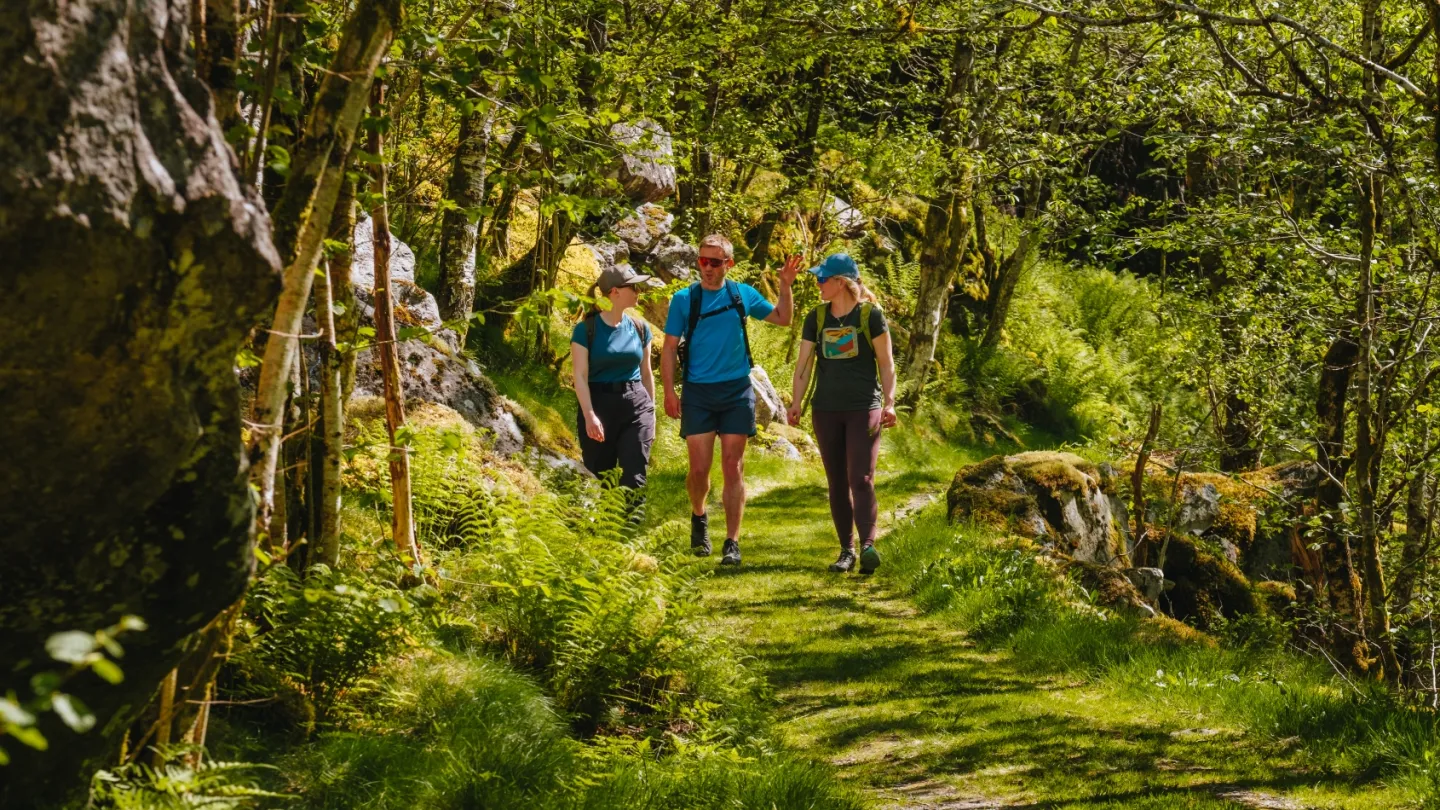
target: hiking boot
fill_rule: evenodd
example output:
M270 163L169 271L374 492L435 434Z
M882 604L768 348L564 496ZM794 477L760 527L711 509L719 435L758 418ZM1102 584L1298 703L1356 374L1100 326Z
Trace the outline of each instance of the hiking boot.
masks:
M732 539L727 539L724 543L722 549L722 558L719 564L737 566L741 564L741 558L740 549L737 541Z
M868 575L874 572L881 564L881 557L873 545L865 545L862 550L859 558L860 562L860 573Z
M706 557L712 553L712 546L708 534L708 515L692 515L691 530L691 545L692 553L698 557Z
M852 549L846 548L841 551L837 561L829 565L829 571L837 573L848 573L853 569L857 561L857 557Z

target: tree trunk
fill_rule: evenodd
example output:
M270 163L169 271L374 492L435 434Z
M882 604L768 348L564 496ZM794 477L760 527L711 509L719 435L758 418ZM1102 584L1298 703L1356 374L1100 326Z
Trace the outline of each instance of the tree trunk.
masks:
M474 111L461 117L459 136L447 195L459 208L445 211L441 227L439 254L440 278L438 301L442 319L454 323L454 328L463 345L474 302L478 220L471 215L483 205L486 197L486 170L494 113L492 108L485 111Z
M1378 649L1383 672L1378 674L1395 685L1401 676L1390 626L1376 511L1376 484L1381 458L1383 437L1377 429L1374 410L1372 376L1375 319L1374 244L1380 216L1379 205L1380 181L1373 173L1362 180L1361 203L1361 236L1357 317L1359 324L1358 358L1355 367L1356 409L1356 431L1354 475L1355 496L1368 615L1366 623L1370 638Z
M311 460L316 474L312 501L313 527L311 533L313 552L309 555L311 564L322 564L334 568L338 562L341 525L342 490L341 485L341 462L343 454L343 430L344 404L342 382L342 358L337 346L335 319L333 313L330 276L328 262L322 265L322 273L317 275L315 295L317 320L321 333L319 348L320 388L316 423L311 432L312 439Z
M1329 640L1339 663L1358 671L1367 667L1365 634L1360 605L1361 584L1354 567L1351 549L1340 509L1345 497L1345 482L1350 462L1345 456L1346 402L1359 349L1355 342L1342 335L1333 340L1323 360L1318 392L1316 412L1319 434L1317 438L1317 462L1321 470L1321 480L1317 488L1316 505L1321 519L1323 536L1323 556L1329 602L1335 617Z
M329 255L328 268L329 286L333 308L339 310L333 316L334 334L340 373L341 391L340 401L343 408L354 388L356 360L355 344L358 337L360 314L352 280L354 237L356 219L355 182L344 167L345 175L332 216L329 238L336 246Z
M996 282L990 289L987 299L988 320L980 344L981 354L991 350L998 345L1001 333L1008 318L1008 312L1018 280L1039 237L1037 227L1030 222L1022 222L1023 233L1015 250L999 263Z
M403 387L401 383L389 265L391 250L387 200L387 168L383 158L383 135L377 130L370 133L369 151L377 160L372 169L377 204L372 210L374 242L374 294L377 352L380 361L386 409L386 425L390 443L389 460L393 501L392 508L392 535L399 555L410 565L419 566L421 561L415 536L408 448L397 441L406 423ZM384 108L384 88L382 84L375 87L374 115L382 116Z
M189 56L186 2L130 4L105 0L0 4L0 173L0 251L12 258L5 271L8 293L0 299L0 395L0 434L5 437L6 463L0 467L0 555L5 561L0 612L0 693L30 699L32 676L65 668L46 653L45 641L58 632L100 630L131 614L145 617L149 630L123 635L125 681L113 685L85 676L65 686L96 714L97 727L77 736L50 711L39 714L39 729L50 742L47 752L5 743L11 761L0 778L0 808L57 807L83 793L91 773L114 755L121 734L182 655L178 643L238 598L249 578L251 507L241 435L240 393L232 363L248 332L275 300L278 264L262 207L241 188L205 88Z
M247 141L234 128L243 122L239 102L239 89L237 83L237 66L241 57L242 36L239 28L240 6L238 0L201 0L200 4L204 11L205 60L203 78L211 90L215 103L215 112L220 128L232 145L241 146Z
M254 468L252 477L260 495L260 525L268 525L273 499L285 394L285 379L297 349L297 339L318 262L343 177L346 158L365 105L376 68L400 22L400 0L360 0L349 20L292 158L289 180L274 213L277 248L285 259L284 289L275 313L257 387L252 418Z
M1144 490L1146 467L1161 425L1162 406L1159 402L1151 405L1150 417L1146 435L1140 446L1131 476L1132 496L1132 509L1134 517L1134 526L1133 530L1135 555L1130 564L1134 567L1145 567L1149 559L1145 518L1146 500Z
M1392 608L1396 614L1403 613L1409 608L1414 596L1415 585L1422 572L1430 552L1431 538L1430 514L1428 504L1430 494L1430 477L1425 468L1416 471L1407 485L1405 506L1406 530L1403 539L1401 556L1390 593ZM1428 441L1428 429L1425 434Z
M920 402L934 355L950 294L951 285L957 274L970 237L970 214L972 201L973 177L969 166L962 164L954 167L949 190L942 198L930 201L925 226L925 242L920 259L920 274L915 307L911 321L911 332L905 360L906 385L905 402L912 405Z

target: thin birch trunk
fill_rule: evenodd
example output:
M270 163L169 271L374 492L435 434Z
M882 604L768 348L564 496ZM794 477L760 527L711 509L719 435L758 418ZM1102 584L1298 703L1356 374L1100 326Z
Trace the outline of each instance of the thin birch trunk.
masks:
M340 478L343 443L343 420L342 359L337 346L335 320L333 312L329 266L326 262L324 272L316 278L317 320L321 328L320 358L320 402L318 410L317 441L311 460L318 465L318 488L313 506L317 519L313 536L314 550L311 560L312 564L324 564L332 568L338 563L341 522L342 491Z

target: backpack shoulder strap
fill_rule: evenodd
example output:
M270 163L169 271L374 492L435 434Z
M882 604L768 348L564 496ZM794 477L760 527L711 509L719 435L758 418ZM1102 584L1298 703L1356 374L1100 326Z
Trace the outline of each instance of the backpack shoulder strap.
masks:
M873 340L870 323L872 313L876 305L872 302L864 302L861 304L860 319L860 329L865 339L867 344L873 348Z
M633 314L627 313L626 317L630 320L637 333L641 338L642 344L649 343L651 339L651 332L648 324Z
M726 285L732 299L732 307L737 313L740 319L740 323L745 352L747 370L754 368L753 356L748 335L748 323L749 317L737 284L727 280Z
M686 332L684 337L688 340L693 333L700 319L703 296L701 286L698 282L691 285L688 289L687 294L689 298L689 313Z
M584 318L586 339L585 346L587 351L591 350L594 344L596 329L596 324L595 322L599 315L598 311L593 311L586 314Z

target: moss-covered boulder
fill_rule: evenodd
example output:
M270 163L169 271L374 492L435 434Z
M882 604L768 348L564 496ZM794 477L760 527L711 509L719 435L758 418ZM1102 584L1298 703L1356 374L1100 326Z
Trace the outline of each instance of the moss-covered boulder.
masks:
M1230 619L1257 612L1261 606L1249 582L1236 565L1203 543L1188 535L1177 534L1169 538L1163 568L1166 578L1175 584L1162 597L1163 606L1168 614L1204 629L1212 628L1219 618Z
M1123 507L1113 497L1113 476L1092 462L1070 453L1036 451L1007 456L997 456L958 470L947 495L948 513L952 521L972 520L990 523L1036 540L1065 555L1084 562L1107 566L1123 556L1123 520L1117 521L1116 510Z

